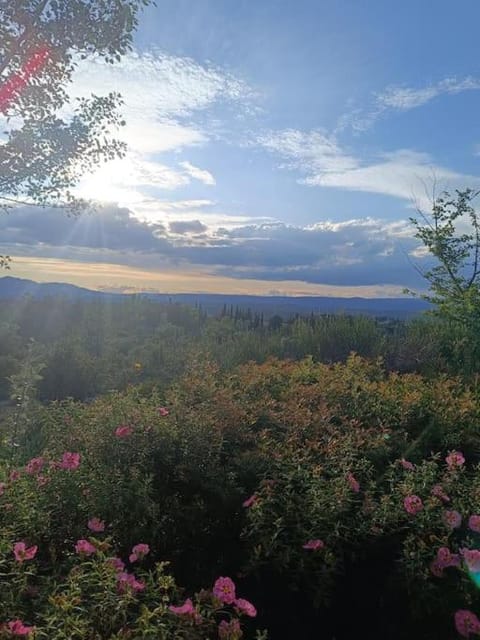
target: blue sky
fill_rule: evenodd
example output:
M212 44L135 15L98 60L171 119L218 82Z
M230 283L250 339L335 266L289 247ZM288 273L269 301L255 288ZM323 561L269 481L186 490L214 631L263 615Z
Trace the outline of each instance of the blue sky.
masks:
M165 282L154 277L169 274L168 286L174 291L176 275L192 289L262 293L332 293L340 295L397 295L404 286L422 286L411 262L424 263L407 218L414 213L413 202L427 210L434 180L438 189L480 185L480 69L477 27L480 17L480 5L474 0L415 2L332 0L158 0L157 7L149 7L142 16L133 52L115 68L90 60L78 69L71 95L117 89L124 94L127 126L122 134L131 147L127 159L104 167L82 181L78 192L104 203L98 219L77 221L54 241L33 236L22 243L18 229L32 228L29 212L19 210L13 223L2 222L4 243L16 255L37 260L68 259L95 273L95 265L109 263L123 267L121 282L102 267L100 279L88 280L97 287L163 287ZM43 219L59 229L53 211ZM143 285L133 270L149 272Z

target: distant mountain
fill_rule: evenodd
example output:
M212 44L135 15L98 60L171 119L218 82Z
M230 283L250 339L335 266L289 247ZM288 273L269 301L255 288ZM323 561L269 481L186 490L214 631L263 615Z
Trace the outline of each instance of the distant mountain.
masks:
M263 313L267 316L278 315L285 317L297 314L321 313L328 314L340 313L395 318L407 318L417 315L430 307L425 301L409 298L347 298L314 296L304 297L207 294L165 294L149 293L127 294L95 291L65 283L37 283L33 281L9 276L0 277L0 300L17 299L27 295L36 298L56 297L77 300L81 299L118 301L137 296L164 303L174 302L191 305L201 305L206 312L212 314L220 312L226 304L227 309L238 307L242 309L250 308L254 312Z
M113 294L106 294L69 284L65 283L37 283L33 281L9 276L0 277L0 299L14 299L26 296L35 298L56 297L80 299L85 298L93 298L112 297Z

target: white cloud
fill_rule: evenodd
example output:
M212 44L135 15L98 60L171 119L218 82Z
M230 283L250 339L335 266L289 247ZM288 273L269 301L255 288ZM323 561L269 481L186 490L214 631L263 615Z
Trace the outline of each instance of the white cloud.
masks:
M383 93L376 94L377 103L380 107L389 108L402 111L408 110L422 106L438 96L444 94L456 94L470 90L476 90L480 89L480 80L472 77L467 77L462 79L452 78L447 78L437 83L421 88L417 88L393 86L388 87Z
M293 129L288 129L280 131L272 131L258 137L256 142L270 151L278 153L283 158L287 160L287 165L318 173L334 171L345 171L355 168L358 163L356 159L341 149L335 138L319 130L305 132Z
M212 186L216 184L216 181L213 175L207 170L199 168L193 165L187 161L183 161L178 164L184 169L186 173L194 179L198 180L202 182L207 185Z
M114 161L98 169L96 173L82 181L79 190L82 196L128 204L136 211L145 199L145 187L170 190L184 186L194 179L211 186L216 182L211 173L186 161L178 163L176 167L167 166L158 159L158 155L168 151L180 152L185 148L206 144L210 137L205 120L211 117L210 110L219 106L241 103L243 109L254 97L252 90L242 81L222 69L209 65L201 65L192 59L177 57L158 52L141 54L133 52L124 57L120 63L111 66L100 59L80 61L73 78L70 94L73 98L93 94L102 95L111 91L119 91L124 101L122 112L127 123L117 135L128 144L129 153L124 160Z
M380 92L375 92L369 107L365 108L353 107L339 118L336 131L339 132L349 128L356 132L361 132L370 129L378 119L385 116L390 112L403 112L424 106L441 95L454 95L467 91L480 90L480 79L470 76L463 78L446 78L435 83L420 87L414 87L391 85Z
M406 149L380 154L368 161L363 161L342 148L335 138L318 131L305 132L288 129L283 131L272 132L257 139L257 143L278 155L284 162L280 166L301 171L305 175L298 180L302 184L382 194L411 201L415 198L421 206L430 205L427 194L435 181L443 189L468 186L475 187L480 186L480 178L476 176L460 174L444 167L436 165L428 154Z

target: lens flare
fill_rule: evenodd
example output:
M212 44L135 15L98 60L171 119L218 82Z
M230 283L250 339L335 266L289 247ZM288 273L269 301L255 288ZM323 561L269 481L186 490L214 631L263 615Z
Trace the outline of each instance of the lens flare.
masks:
M13 100L17 97L28 83L30 79L42 69L50 55L50 50L48 46L44 45L35 50L29 57L20 70L20 71L12 75L0 88L0 111L5 112L8 108Z

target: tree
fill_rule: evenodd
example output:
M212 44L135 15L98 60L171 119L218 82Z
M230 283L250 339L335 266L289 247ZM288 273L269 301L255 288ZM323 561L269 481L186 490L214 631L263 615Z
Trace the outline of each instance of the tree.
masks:
M89 57L100 57L108 63L119 61L132 47L133 32L137 26L139 11L152 0L0 0L0 121L3 131L0 141L0 207L6 209L18 203L67 207L75 212L85 206L85 202L74 197L72 190L81 175L103 161L123 156L126 146L115 137L115 130L124 124L119 112L122 97L113 91L104 96L91 95L71 102L67 89L78 62Z
M416 230L415 237L422 241L423 245L435 259L435 265L425 272L419 271L429 284L429 293L419 296L433 305L432 314L450 323L458 345L462 344L462 352L467 346L469 363L477 370L480 358L480 218L472 203L480 192L470 189L456 190L454 196L446 191L432 202L432 212L430 217L419 211L420 218L409 218ZM406 290L415 296L414 292Z

